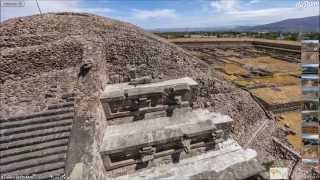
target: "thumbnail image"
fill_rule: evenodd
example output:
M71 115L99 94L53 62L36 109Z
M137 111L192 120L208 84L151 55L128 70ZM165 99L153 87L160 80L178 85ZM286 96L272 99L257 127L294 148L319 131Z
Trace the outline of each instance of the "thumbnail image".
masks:
M302 74L314 74L314 75L318 74L319 70L319 64L302 64L301 66L302 70Z
M302 111L301 116L302 114L302 121L304 122L308 122L306 123L310 122L314 122L318 123L319 121L318 122L319 113L316 109L315 111Z
M302 152L302 157L305 158L310 159L314 159L318 158L320 153L319 152L319 135L317 134L309 134L303 133L302 136L303 147Z
M304 99L315 99L319 97L319 87L302 87L302 92Z
M315 64L319 63L319 52L302 52L301 55L301 60L302 64Z
M302 135L302 139L303 143L305 146L310 145L319 145L319 134L309 134L303 133Z
M319 154L319 150L318 145L304 145L303 151L302 153L302 157L305 158L310 159L314 159L318 158Z
M319 164L319 159L317 158L309 158L303 157L302 159L303 167L302 165L302 170L306 171L304 172L309 172L310 169L312 169L313 173L317 173L313 170L315 170L315 168L317 168ZM315 177L319 176L317 175L319 174L314 174ZM304 176L305 178L305 175Z
M317 40L306 40L302 41L302 51L305 52L317 52L319 49L319 41Z
M319 109L319 100L317 99L307 99L309 100L305 100L303 106L303 110L315 111Z
M319 163L319 159L317 158L303 158L302 161L303 164L306 165L312 166L320 164Z
M302 111L302 133L305 134L318 134L319 132L319 122L318 118L319 112L317 111Z
M318 87L319 85L319 75L311 74L303 74L305 75L301 75L301 78L302 86L305 88Z
M317 134L319 132L319 128L317 127L319 127L319 123L317 122L302 122L302 133L308 133L312 134L310 133Z
M313 167L312 168L312 172L311 177L319 177L320 171L320 165L319 164Z

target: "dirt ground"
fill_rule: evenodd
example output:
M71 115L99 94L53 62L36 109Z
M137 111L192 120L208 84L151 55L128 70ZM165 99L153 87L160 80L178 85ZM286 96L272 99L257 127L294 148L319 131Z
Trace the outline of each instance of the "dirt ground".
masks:
M248 90L252 95L257 97L272 105L280 105L295 102L299 102L303 99L300 79L299 78L301 71L299 64L273 58L264 54L260 54L255 50L248 48L232 48L228 50L225 47L219 50L219 47L202 49L200 48L187 48L197 56L197 54L201 54L201 59L210 64L212 68L221 72L224 78L237 86ZM275 115L277 120L276 127L273 124L273 128L278 129L284 129L286 126L292 133L285 132L284 134L289 143L296 152L301 153L303 152L303 148L301 136L301 116L299 112L295 111L279 113ZM303 177L303 167L301 163L299 163L293 175L294 179L301 179L301 174ZM284 157L279 157L274 161L280 164L286 162L288 166L292 166L292 161L277 161ZM241 134L245 134L245 132L240 131ZM236 127L241 127L241 125L237 125ZM245 51L248 53L241 53L244 52ZM269 135L268 138L272 138ZM249 138L245 138L246 141Z

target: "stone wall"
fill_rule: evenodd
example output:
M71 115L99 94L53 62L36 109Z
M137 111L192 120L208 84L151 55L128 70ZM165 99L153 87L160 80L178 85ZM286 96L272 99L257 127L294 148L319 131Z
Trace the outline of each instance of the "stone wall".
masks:
M256 40L238 40L236 39L232 41L233 40L228 40L228 41L221 39L222 40L216 39L213 41L207 40L203 39L205 40L199 41L201 40L192 42L192 40L178 41L172 40L174 43L182 47L187 49L198 48L212 48L216 47L223 48L240 48L244 47L255 48L259 51L258 52L266 55L269 56L287 61L296 63L300 62L301 55L300 52L301 47L299 45L290 43L282 43L269 41L267 42Z
M44 44L37 46L33 46L3 49L1 52L0 60L0 79L1 83L9 80L14 81L31 77L35 77L41 73L56 70L62 70L69 67L73 67L80 63L82 58L82 53L81 44L71 38L67 38L51 43Z

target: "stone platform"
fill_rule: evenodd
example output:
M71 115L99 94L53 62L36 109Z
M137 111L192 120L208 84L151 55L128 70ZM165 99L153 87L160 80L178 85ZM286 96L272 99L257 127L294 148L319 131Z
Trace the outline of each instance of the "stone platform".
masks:
M229 139L219 145L220 149L216 151L212 151L196 156L182 160L178 163L172 163L160 166L155 167L145 170L140 171L133 174L118 177L116 180L125 180L129 179L133 180L144 179L165 179L169 180L178 179L184 180L199 179L213 179L217 180L230 179L245 179L251 177L259 177L263 179L259 173L263 172L263 169L256 159L256 152L250 149L244 150L232 139Z
M206 109L194 109L193 106L194 97L197 92L198 83L188 77L179 79L171 80L160 82L137 84L127 83L108 85L102 95L101 99L109 126L106 127L103 140L99 150L106 172L110 178L131 179L203 179L203 177L212 176L214 180L217 177L224 177L225 172L229 173L228 176L232 179L252 177L259 176L260 171L263 169L255 159L256 153L252 150L243 150L234 140L230 138L233 120L228 116L213 112ZM235 173L231 177L229 172Z
M225 140L228 136L230 132L232 120L230 117L200 109L196 110L189 110L181 109L176 111L172 117L163 117L157 118L125 124L111 126L107 127L102 146L100 151L105 163L106 169L109 170L133 164L144 163L143 149L150 149L150 159L145 162L150 161L154 159L179 153L183 151L187 153L192 150L201 148L214 149L216 144Z
M175 107L179 108L192 106L193 96L196 88L198 84L191 78L186 77L184 78L171 80L159 82L133 85L129 83L114 84L106 86L104 91L101 96L101 102L103 105L107 119L113 121L122 120L118 118L121 118L130 116L136 119L142 119L145 114L151 113L157 111L167 111Z

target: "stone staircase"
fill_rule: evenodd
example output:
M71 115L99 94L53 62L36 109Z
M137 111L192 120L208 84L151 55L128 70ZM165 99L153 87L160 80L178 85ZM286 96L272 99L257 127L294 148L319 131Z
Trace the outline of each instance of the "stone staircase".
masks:
M1 119L0 130L0 174L4 177L16 177L20 176L29 177L40 179L45 179L49 177L59 177L64 176L69 140L74 118L74 106L73 97L66 99L66 102L48 106L47 110L31 114L6 118L7 119Z
M256 153L252 150L243 150L230 136L232 124L232 119L228 116L202 109L197 109L193 107L193 103L198 84L192 78L181 78L172 80L150 83L135 84L127 83L107 85L101 97L101 101L103 105L109 126L105 130L104 138L100 149L100 153L105 167L106 172L110 178L129 179L141 179L142 177L148 179L158 179L164 176L173 179L180 177L184 179L197 179L203 175L214 171L219 172L229 168L232 171L238 171L236 166L242 163L251 167L255 167L240 175L244 178L255 176L263 169L255 159ZM186 167L184 170L178 169ZM221 163L221 168L218 164Z

